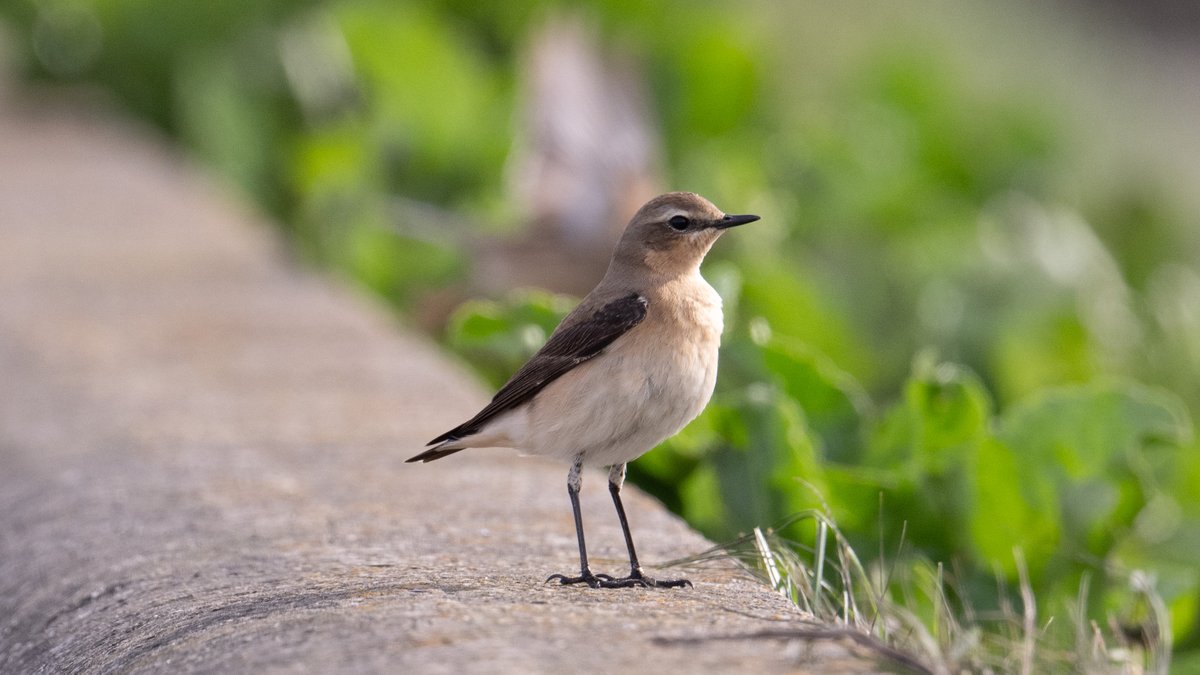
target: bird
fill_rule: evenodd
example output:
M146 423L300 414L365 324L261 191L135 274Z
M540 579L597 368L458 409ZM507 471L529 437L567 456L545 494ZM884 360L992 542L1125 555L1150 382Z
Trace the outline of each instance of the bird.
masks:
M622 233L603 278L560 323L541 347L474 417L429 441L427 449L406 462L430 462L470 448L511 447L525 454L558 458L570 462L567 483L579 549L580 575L553 574L546 581L565 585L584 584L592 588L656 587L661 588L692 586L688 579L660 580L646 575L639 563L621 496L627 464L679 431L703 411L714 391L723 321L721 296L700 276L700 264L719 236L728 229L759 220L759 215L727 215L705 198L690 192L670 192L650 199L633 216ZM589 566L579 499L584 465L609 467L608 485L628 550L630 573L625 578L593 573Z

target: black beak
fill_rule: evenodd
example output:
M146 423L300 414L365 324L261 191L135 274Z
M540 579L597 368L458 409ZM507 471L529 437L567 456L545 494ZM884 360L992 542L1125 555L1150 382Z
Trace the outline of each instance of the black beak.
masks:
M712 226L718 229L726 229L760 220L760 217L756 215L725 215L722 219L715 222Z

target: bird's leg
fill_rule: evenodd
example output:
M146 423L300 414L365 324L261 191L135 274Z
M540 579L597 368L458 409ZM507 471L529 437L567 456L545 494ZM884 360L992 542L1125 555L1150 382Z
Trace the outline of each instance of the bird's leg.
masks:
M644 576L638 559L628 524L627 518L620 495L626 472L626 464L617 464L610 467L609 480L609 490L613 500L622 529L628 551L631 570L630 578L640 578Z
M591 572L588 564L579 498L582 480L582 456L576 456L568 476L568 492L572 505L579 550L581 574L576 577L571 577L561 574L555 574L546 579L546 583L557 579L562 585L584 583L593 588L598 588L607 580L612 580L606 575L597 576Z
M602 584L606 587L622 587L635 586L658 587L674 587L693 586L688 579L666 580L657 580L647 576L643 572L639 563L632 538L626 515L620 495L626 472L626 464L618 464L611 467L609 475L609 488L623 532L628 551L631 571L629 576L623 578L607 580Z

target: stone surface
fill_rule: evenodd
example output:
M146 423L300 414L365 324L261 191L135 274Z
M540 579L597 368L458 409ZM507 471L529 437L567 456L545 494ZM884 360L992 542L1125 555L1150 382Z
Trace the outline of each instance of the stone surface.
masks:
M74 671L399 672L689 670L753 671L826 670L836 662L780 641L722 640L674 643L658 639L738 635L804 619L789 603L730 565L687 570L695 589L599 591L542 584L547 574L575 570L576 551L563 467L498 451L473 451L425 466L402 463L430 438L474 412L486 395L463 370L362 297L290 262L268 226L144 132L106 118L73 116L78 106L14 108L12 98L0 115L0 672ZM699 552L711 545L650 499L630 488L627 503L644 560L656 562ZM597 570L623 572L624 549L601 473L585 478L584 515Z

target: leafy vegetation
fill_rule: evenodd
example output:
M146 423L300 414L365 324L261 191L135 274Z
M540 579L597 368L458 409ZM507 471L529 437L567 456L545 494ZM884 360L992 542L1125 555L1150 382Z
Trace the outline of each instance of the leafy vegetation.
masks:
M985 625L1022 632L1019 587L1038 599L1037 616L1061 618L1038 629L1037 644L1073 646L1085 616L1102 617L1146 638L1147 649L1165 639L1187 640L1181 623L1196 615L1196 493L1200 468L1191 421L1178 396L1121 379L1046 387L1000 412L979 377L961 365L937 360L930 351L919 355L897 401L887 405L874 404L857 381L807 345L774 335L758 316L741 333L735 328L724 347L717 396L696 422L633 465L631 476L717 540L735 539L761 523L777 523L791 514L820 514L819 522L838 523L839 551L879 551L876 567L892 552L901 560L890 568L905 595L894 597L881 572L861 573L839 586L883 606L903 605L930 627L970 611L1005 616ZM519 364L571 304L560 297L530 292L501 303L476 301L461 308L450 330L451 344L500 383L511 370L499 363ZM820 547L813 527L792 522L772 534L801 548ZM916 651L942 660L974 632L955 629L936 652ZM1004 647L993 643L990 653L970 653L970 667L1003 665ZM1164 637L1164 617L1150 612L1159 594L1167 600L1177 635ZM1062 666L1076 651L1047 648L1038 663ZM829 590L834 615L848 607ZM814 589L823 575L805 569ZM863 615L849 625L874 625Z
M947 608L1000 615L1036 596L1039 640L1073 650L1079 625L1174 647L1177 668L1200 668L1200 447L1190 421L1200 409L1200 275L1194 214L1170 184L1121 164L1104 182L1080 186L1079 148L1105 142L1064 117L1059 101L1038 90L995 86L987 59L967 63L931 28L935 8L897 10L882 23L809 7L593 1L582 10L608 38L630 45L645 65L661 118L671 186L705 193L732 210L758 212L764 220L721 241L704 271L726 300L727 328L717 395L700 420L631 467L631 477L713 538L728 539L803 512L831 525L848 551L880 551L861 567L923 582L921 593L868 584L874 603L902 604L932 632L946 626ZM470 262L443 232L423 231L399 202L410 200L492 224L512 219L501 180L510 143L521 39L557 2L496 3L274 0L260 3L13 0L0 9L26 39L25 63L30 76L98 82L131 109L162 127L284 221L299 249L406 308L425 293L464 278ZM572 300L530 290L459 307L445 333L445 341L497 385L540 344ZM823 551L811 518L786 525L771 536ZM1161 598L1171 619L1167 626L1147 598ZM1009 55L982 43L971 47L1002 60Z

